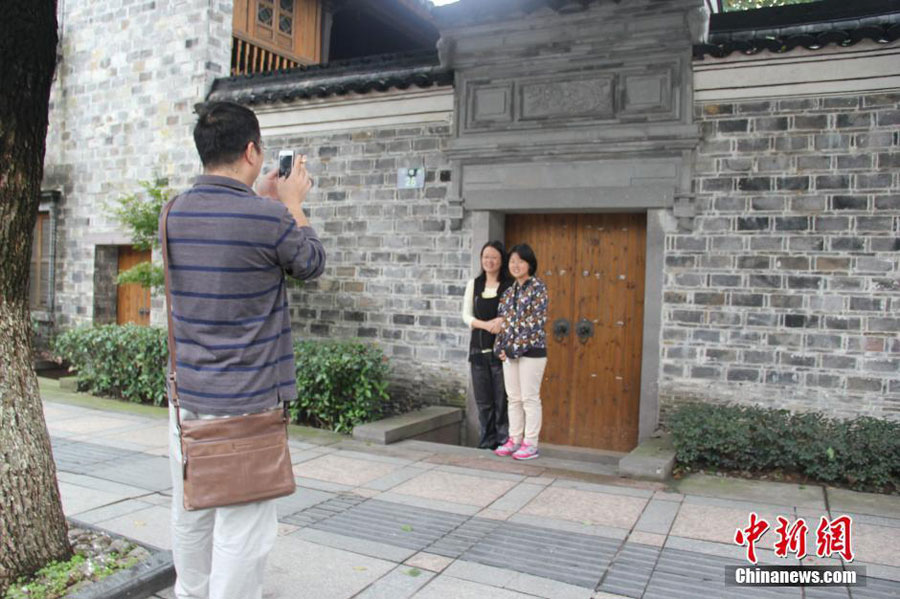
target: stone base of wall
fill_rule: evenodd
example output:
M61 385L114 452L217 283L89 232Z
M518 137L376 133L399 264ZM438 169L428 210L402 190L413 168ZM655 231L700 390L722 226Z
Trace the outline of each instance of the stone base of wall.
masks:
M824 393L820 390L807 388L787 389L776 389L760 384L747 384L711 387L702 383L680 383L676 385L668 385L660 389L660 423L664 427L671 413L681 405L694 402L717 404L728 404L749 405L774 409L785 409L795 412L816 412L825 414L829 417L852 419L859 416L886 417L890 418L890 414L884 414L878 401L867 402L857 397L849 397L845 394L837 393Z
M413 406L430 405L446 405L465 408L467 376L467 371L448 367L442 367L393 358L391 381L389 391L393 397L402 402Z

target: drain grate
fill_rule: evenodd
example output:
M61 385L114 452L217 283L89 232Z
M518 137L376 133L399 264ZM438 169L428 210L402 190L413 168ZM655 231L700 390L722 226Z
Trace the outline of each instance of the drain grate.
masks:
M598 590L627 597L640 598L643 594L650 579L661 551L660 548L648 545L632 543L626 543L624 547L615 557Z
M340 513L314 523L311 527L323 531L390 544L410 549L421 550L448 534L466 521L467 517L440 511L375 500L369 500Z
M472 518L427 548L428 552L452 558L458 558L499 526L501 521L483 518Z
M366 498L351 494L340 494L335 497L310 507L303 512L319 520L332 517L356 506L363 502Z
M724 580L717 582L706 580L691 576L690 572L691 562L684 564L684 574L661 571L654 571L644 594L644 599L695 599L699 597L714 597L719 598L725 596Z
M117 464L122 460L134 457L147 458L147 454L131 450L96 444L57 438L51 438L53 457L58 470L78 474L86 474L92 471Z
M757 598L761 599L802 598L802 592L799 587L738 587L725 585L725 566L746 565L747 562L693 552L673 549L663 549L644 595L645 599L694 599L699 596L723 597L729 599Z
M621 542L613 539L507 522L503 522L462 555L461 559L552 579L594 590L609 565ZM510 559L510 555L515 555L515 559Z
M352 494L342 494L326 500L300 511L279 519L282 522L302 527L309 526L323 520L330 518L347 510L366 500L363 497Z

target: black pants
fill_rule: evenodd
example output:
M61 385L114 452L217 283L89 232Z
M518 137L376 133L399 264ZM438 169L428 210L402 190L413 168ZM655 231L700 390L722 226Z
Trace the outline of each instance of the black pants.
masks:
M501 361L491 353L485 354L473 354L471 362L471 373L480 426L480 435L479 448L493 448L505 442L508 436L508 421L507 402Z

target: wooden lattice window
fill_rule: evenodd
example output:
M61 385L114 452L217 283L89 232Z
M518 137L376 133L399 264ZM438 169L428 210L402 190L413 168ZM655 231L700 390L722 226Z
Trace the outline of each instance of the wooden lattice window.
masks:
M29 304L32 311L46 311L50 309L52 293L51 284L51 273L52 263L51 259L52 239L50 221L50 213L43 212L38 215L35 227L32 249L32 255L30 268L29 291Z
M321 0L235 0L233 25L234 47L232 57L232 73L237 74L260 72L306 64L319 63L321 55Z

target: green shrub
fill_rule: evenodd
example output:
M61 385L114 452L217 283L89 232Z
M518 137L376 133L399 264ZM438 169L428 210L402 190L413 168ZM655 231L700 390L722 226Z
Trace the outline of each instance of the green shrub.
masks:
M900 489L900 423L865 417L849 420L830 419L818 413L800 413L749 406L690 403L674 408L666 424L671 431L678 465L686 470L706 468L758 472L777 470L802 475L821 482L872 490Z
M293 421L340 432L350 432L355 425L372 421L384 415L396 413L398 406L392 403L387 392L389 365L381 350L376 347L358 342L344 341L305 341L294 344L299 399L290 408ZM95 394L120 398L134 402L165 405L166 389L167 337L165 329L132 325L104 325L72 329L58 336L54 348L56 355L70 363L77 374L79 389Z
M344 341L302 341L295 344L296 374L299 398L290 408L292 421L340 432L349 432L358 424L373 421L389 412L389 396L387 392L389 365L381 350L374 346L358 342Z
M79 389L98 395L116 397L132 402L165 405L166 389L167 335L165 329L127 324L76 328L60 334L54 343L54 352L69 363L76 372Z

